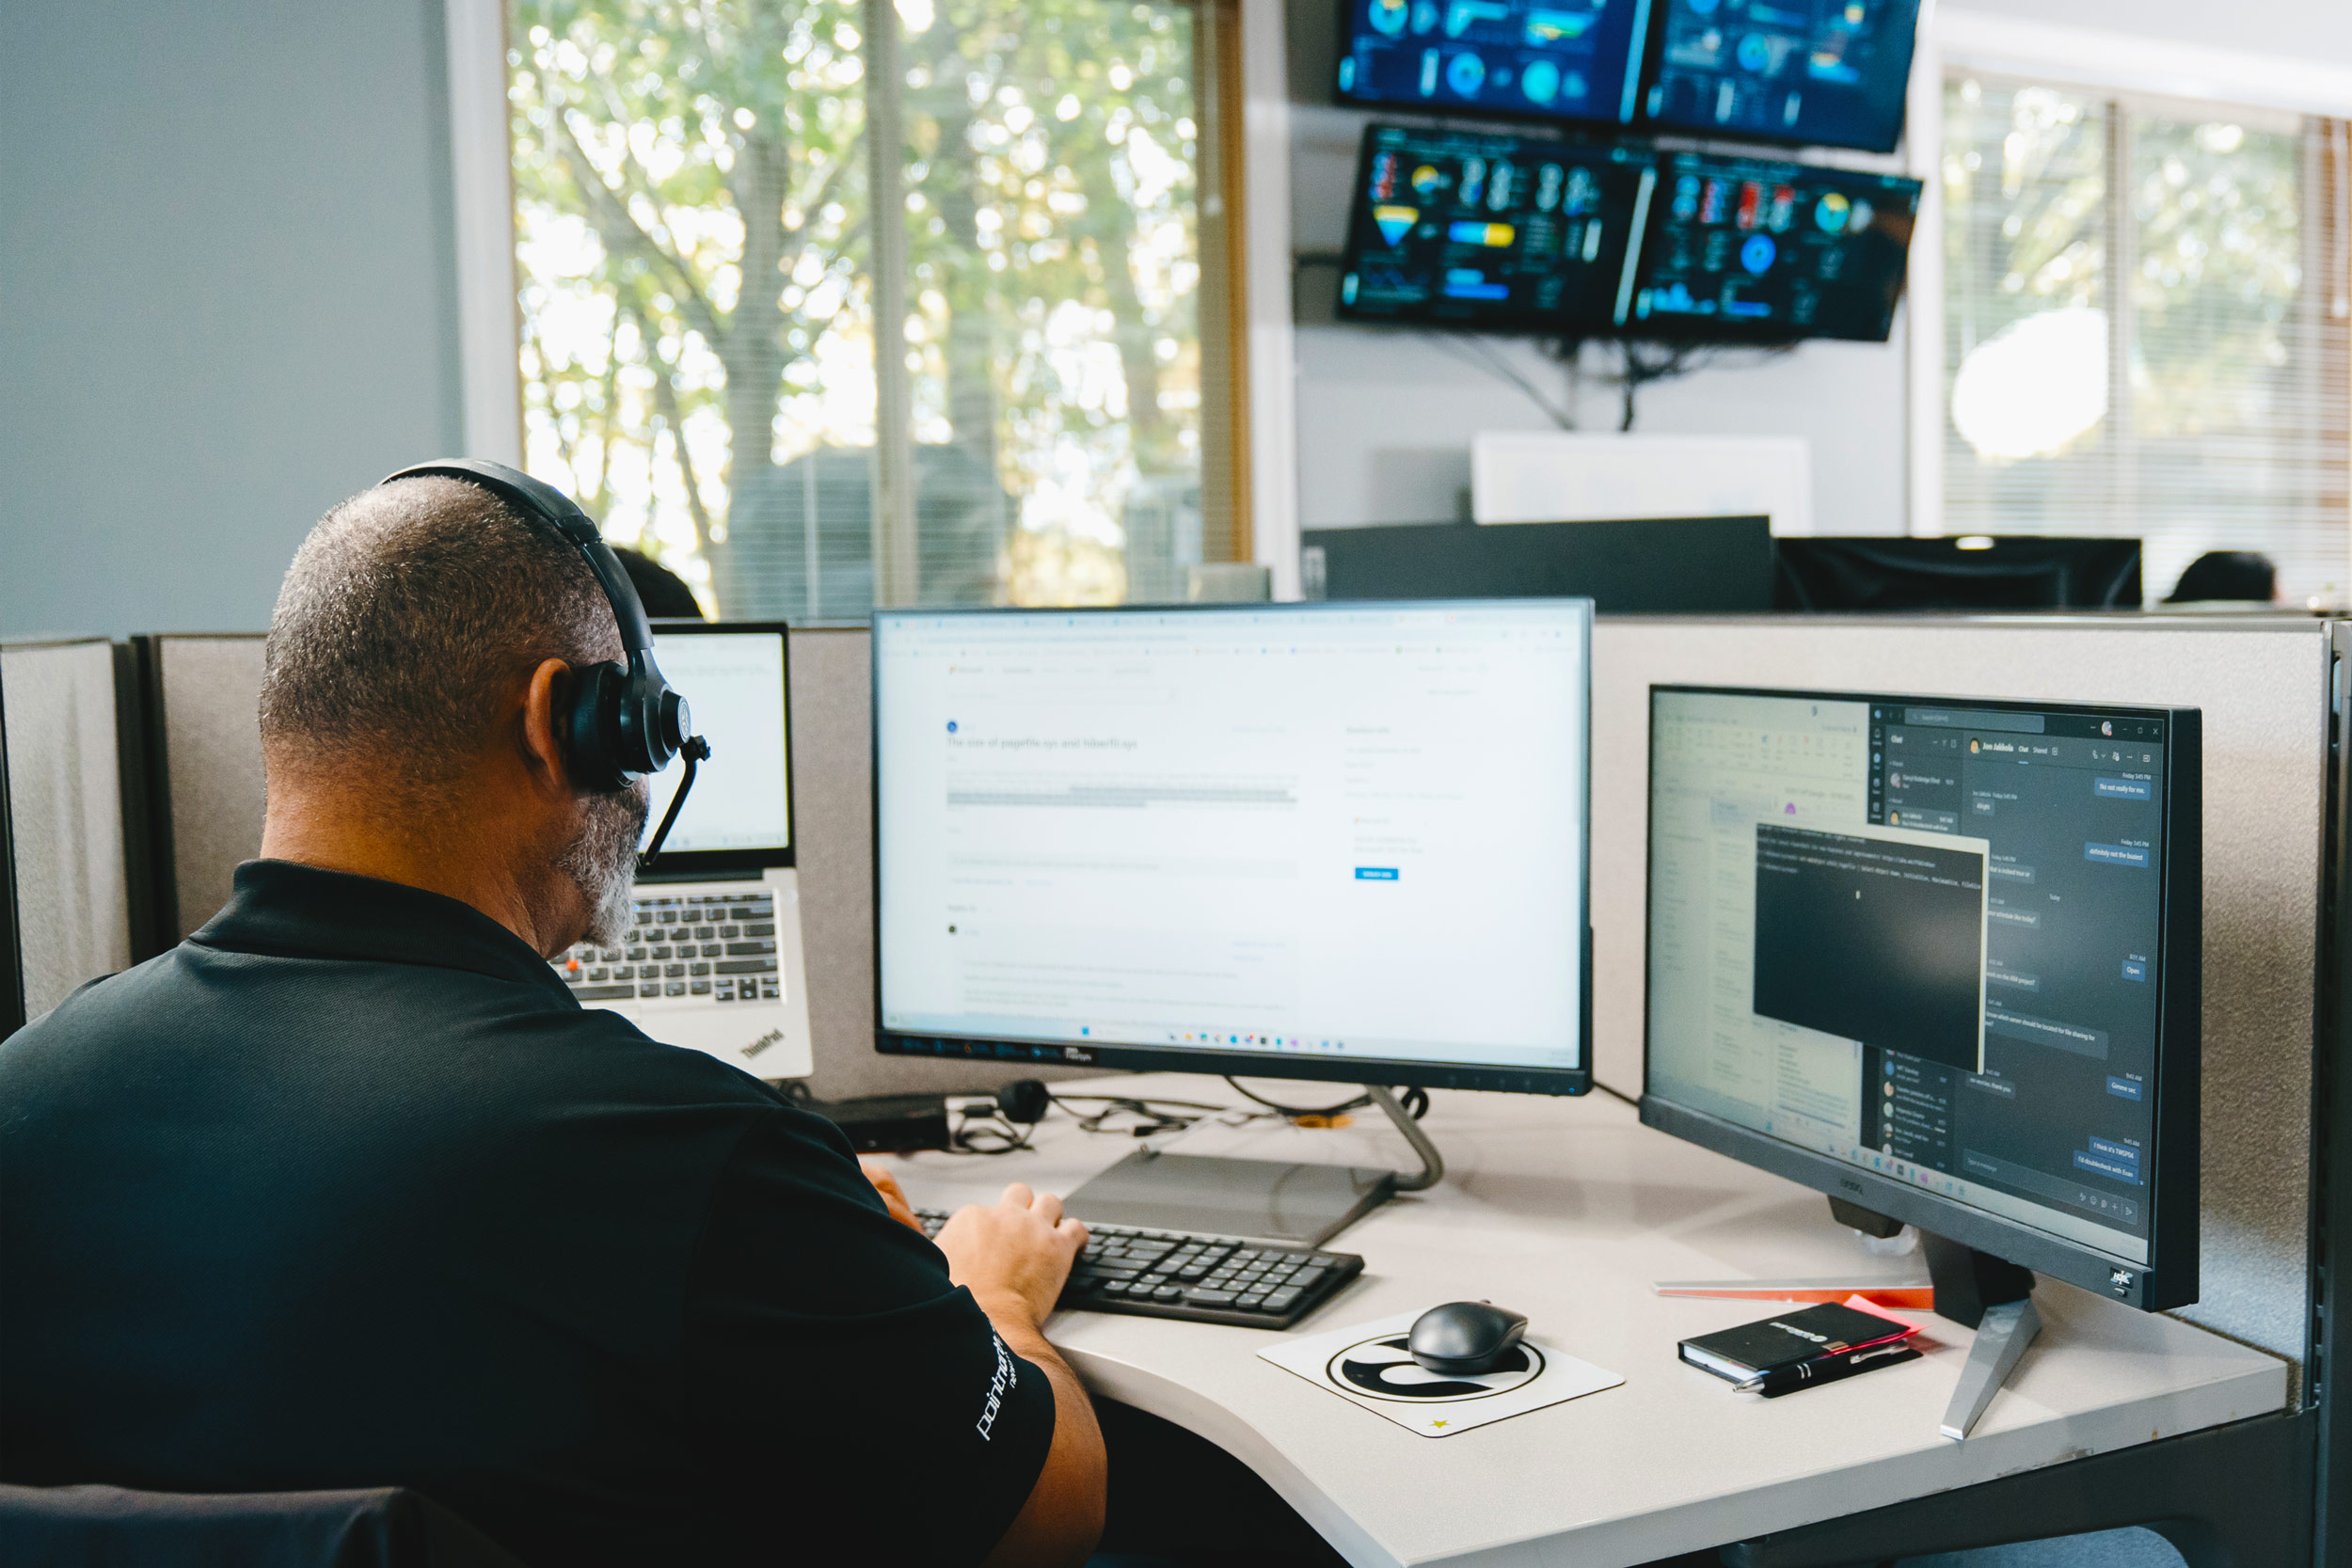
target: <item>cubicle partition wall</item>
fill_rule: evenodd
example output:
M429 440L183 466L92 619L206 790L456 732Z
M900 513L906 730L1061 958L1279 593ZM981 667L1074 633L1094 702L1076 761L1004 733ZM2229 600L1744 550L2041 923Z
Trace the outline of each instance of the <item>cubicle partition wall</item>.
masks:
M1648 688L1654 683L1692 683L2201 707L2204 724L2204 934L2201 1301L2179 1315L2305 1368L2312 1352L2312 1215L2314 969L2322 952L2320 875L2329 741L2330 627L2317 621L2260 618L2035 618L2027 619L1657 619L1599 622L1594 652L1593 885L1597 1076L1629 1096L1643 1088Z
M253 634L160 634L135 639L145 708L151 852L155 869L154 916L141 942L141 958L166 950L202 925L229 901L235 865L258 855L265 809L257 716L264 637Z
M119 751L116 650L104 640L0 645L0 1035L53 1007L79 985L126 967L132 958L133 861L125 852L125 797Z
M794 630L789 659L795 822L815 1063L811 1090L825 1101L882 1092L985 1092L1017 1077L1041 1075L1036 1068L877 1056L873 1048L872 839L869 637L863 628ZM235 865L259 852L264 811L258 724L262 635L160 635L136 640L146 692L158 911L144 955L167 947L201 925L228 900Z

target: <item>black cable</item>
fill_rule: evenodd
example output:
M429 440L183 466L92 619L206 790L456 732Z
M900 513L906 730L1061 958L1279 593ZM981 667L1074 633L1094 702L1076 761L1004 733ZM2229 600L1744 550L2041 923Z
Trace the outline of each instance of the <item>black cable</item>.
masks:
M1640 1103L1639 1099L1626 1094L1607 1085L1596 1081L1594 1086L1602 1092L1638 1110Z
M1249 1090L1231 1075L1223 1075L1229 1085L1247 1098L1293 1120L1305 1117L1331 1117L1369 1106L1374 1103L1369 1094L1360 1094L1350 1100L1328 1106L1319 1107L1294 1106L1267 1099ZM1427 1090L1417 1085L1402 1089L1399 1100L1416 1121L1425 1117L1430 1103Z

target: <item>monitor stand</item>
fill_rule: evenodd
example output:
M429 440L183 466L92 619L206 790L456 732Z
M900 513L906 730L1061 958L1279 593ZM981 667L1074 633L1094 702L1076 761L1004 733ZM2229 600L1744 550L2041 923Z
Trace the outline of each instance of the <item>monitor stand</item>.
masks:
M1386 1086L1367 1086L1365 1091L1413 1148L1423 1168L1411 1174L1375 1168L1180 1154L1140 1148L1070 1194L1065 1208L1081 1220L1141 1227L1233 1235L1308 1246L1319 1245L1398 1192L1422 1191L1443 1178L1444 1161L1433 1143Z
M2042 1325L2030 1294L2035 1277L2029 1270L1938 1235L1921 1230L1919 1240L1933 1289L1933 1312L1978 1332L1939 1430L1944 1437L1965 1439L2039 1333ZM1834 1196L1829 1202L1836 1220L1867 1235L1889 1238L1900 1230L1900 1222Z

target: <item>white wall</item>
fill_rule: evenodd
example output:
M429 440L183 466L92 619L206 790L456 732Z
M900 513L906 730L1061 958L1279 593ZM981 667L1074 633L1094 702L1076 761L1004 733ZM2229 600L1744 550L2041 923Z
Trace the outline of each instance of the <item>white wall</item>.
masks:
M1311 264L1298 273L1296 395L1302 528L1450 519L1469 481L1468 440L1479 429L1551 429L1553 421L1525 394L1464 358L1471 350L1435 334L1333 323L1334 271ZM1907 525L1906 314L1899 314L1888 344L1808 343L1785 356L1727 355L1723 365L1643 392L1636 429L1651 432L1797 435L1813 443L1817 531L1833 534L1901 533ZM2352 66L2352 4L2343 0L2245 0L2221 8L2195 0L1965 0L1971 10ZM1358 139L1374 114L1329 103L1336 43L1335 0L1289 0L1294 246L1303 253L1337 251L1343 243ZM1584 396L1571 400L1567 373L1522 341L1497 338L1481 341L1591 430L1617 427L1614 393L1588 375ZM1587 351L1595 372L1604 364L1598 348Z
M294 547L325 508L401 465L448 453L460 445L441 0L213 0L182 6L127 0L8 0L0 6L0 635L262 627Z

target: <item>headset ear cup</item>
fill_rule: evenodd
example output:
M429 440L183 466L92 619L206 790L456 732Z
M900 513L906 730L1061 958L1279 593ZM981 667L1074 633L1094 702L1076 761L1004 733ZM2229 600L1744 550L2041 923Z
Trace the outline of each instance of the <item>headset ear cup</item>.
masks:
M627 673L618 663L605 662L576 670L563 738L569 776L577 787L598 794L626 788L628 781L617 755L620 705L628 685Z

